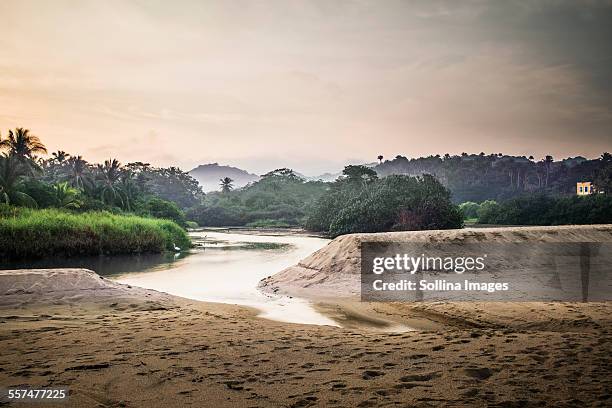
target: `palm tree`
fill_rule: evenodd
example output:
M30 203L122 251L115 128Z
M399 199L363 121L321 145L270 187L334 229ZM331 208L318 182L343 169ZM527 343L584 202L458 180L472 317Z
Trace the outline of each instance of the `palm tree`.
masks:
M124 170L120 177L120 184L119 188L123 201L124 209L128 211L132 211L132 203L137 199L139 192L138 186L135 181L134 173L129 170Z
M23 178L29 174L29 170L24 164L24 163L14 156L3 154L0 157L0 202L3 202L7 204L18 204L32 207L36 207L37 205L36 201L29 195L19 190Z
M70 157L67 161L68 167L68 171L67 178L71 186L80 189L84 190L86 184L90 185L90 181L87 177L88 165L86 161L80 155Z
M53 160L59 164L61 164L65 162L69 157L70 155L64 151L60 150L56 151L58 152L53 152L52 155L53 156L52 160Z
M378 159L380 164L382 164L382 161L384 157L382 156L384 155L380 155L376 158Z
M55 192L56 205L61 208L80 208L81 202L78 197L79 193L77 189L70 187L67 182L64 182L53 185L54 194Z
M20 128L16 128L15 131L9 130L8 138L0 141L0 149L8 149L10 155L16 156L22 159L28 159L33 160L37 153L47 153L47 150L38 137L30 134L28 129Z
M103 202L112 205L118 201L123 204L118 183L121 176L121 163L115 159L108 159L110 160L105 160L104 165L97 165L98 177L101 183L100 195Z
M225 177L221 179L220 180L221 191L224 193L228 193L234 188L233 184L232 184L234 180L228 177Z
M553 157L550 155L546 155L544 160L545 164L546 172L545 185L548 186L548 183L550 171L551 166L553 162Z

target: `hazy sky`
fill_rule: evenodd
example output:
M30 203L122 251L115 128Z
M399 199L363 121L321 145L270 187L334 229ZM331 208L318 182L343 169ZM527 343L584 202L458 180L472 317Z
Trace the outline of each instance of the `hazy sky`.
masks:
M124 162L142 160L157 165L178 165L187 170L195 165L214 161L239 166L259 173L286 165L309 175L338 170L347 161L374 161L379 153L386 157L485 151L560 157L583 155L592 158L612 149L612 1L576 1L313 1L48 1L0 0L0 131L19 126L28 127L53 150L62 149L95 162L113 156Z

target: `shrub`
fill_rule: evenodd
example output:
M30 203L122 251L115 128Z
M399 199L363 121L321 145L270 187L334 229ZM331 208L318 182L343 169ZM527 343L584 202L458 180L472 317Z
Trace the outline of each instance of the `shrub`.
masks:
M201 226L210 227L233 226L240 226L246 224L241 216L235 209L216 206L206 206L202 205L193 208L188 211L187 214L188 219L196 222Z
M500 211L500 205L496 201L492 200L486 200L480 204L480 207L477 212L478 218L478 222L482 224L496 224Z
M459 205L459 207L461 210L463 214L464 219L473 219L478 217L478 210L480 209L480 205L477 203L471 201L467 201Z
M485 223L505 225L556 225L579 224L600 224L612 223L612 196L600 194L596 194L588 196L554 197L547 195L537 195L520 197L500 204L492 202L486 202L481 205L479 223Z
M186 227L186 222L185 215L182 210L178 207L176 203L156 198L152 198L147 201L144 207L144 211L149 215L155 218L166 219L171 220L183 227Z
M462 215L458 207L450 202L450 193L433 176L414 177L393 175L380 179L355 177L337 181L334 187L321 198L313 208L306 221L306 227L327 232L333 237L349 233L436 229L460 228L462 224Z

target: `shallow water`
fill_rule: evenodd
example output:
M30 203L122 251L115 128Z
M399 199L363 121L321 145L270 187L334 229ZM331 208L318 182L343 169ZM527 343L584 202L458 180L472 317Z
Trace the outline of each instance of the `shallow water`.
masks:
M309 302L301 299L267 295L257 290L257 285L260 280L296 263L303 258L324 246L329 241L321 238L299 235L259 235L233 232L207 231L199 231L191 234L197 247L185 256L136 271L128 271L108 277L119 282L161 291L196 300L252 306L261 311L260 317L287 322L338 326L338 324L315 310Z

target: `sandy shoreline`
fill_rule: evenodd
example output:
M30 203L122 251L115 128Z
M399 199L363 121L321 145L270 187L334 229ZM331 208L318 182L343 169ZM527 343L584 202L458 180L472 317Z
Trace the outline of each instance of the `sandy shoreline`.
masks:
M497 309L489 304L423 304L416 306L400 304L374 305L391 318L400 321L411 314L428 317L438 325L430 330L390 333L282 323L256 318L253 310L236 306L197 302L139 288L104 282L104 286L84 293L77 290L51 291L40 285L35 294L16 290L0 295L1 386L67 386L73 391L68 404L56 405L85 407L220 406L259 407L274 406L462 406L606 406L610 403L612 338L610 330L611 304L511 304Z

